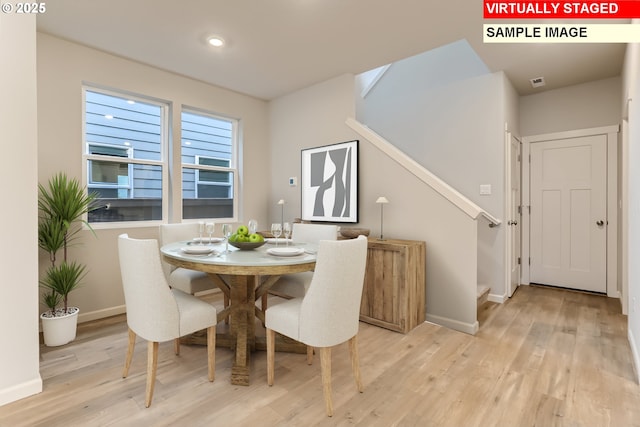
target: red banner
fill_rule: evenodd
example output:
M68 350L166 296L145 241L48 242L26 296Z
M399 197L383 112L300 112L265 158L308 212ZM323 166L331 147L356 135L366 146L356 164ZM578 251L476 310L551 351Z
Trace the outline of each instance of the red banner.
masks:
M484 19L627 19L640 18L640 0L623 0L611 2L589 1L512 1L484 0Z

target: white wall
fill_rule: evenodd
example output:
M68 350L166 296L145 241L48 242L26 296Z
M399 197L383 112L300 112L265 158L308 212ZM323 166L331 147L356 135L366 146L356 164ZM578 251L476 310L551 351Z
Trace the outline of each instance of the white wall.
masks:
M240 119L243 143L241 157L243 162L244 178L241 184L245 196L241 201L241 222L255 217L266 229L270 187L270 173L267 104L263 101L180 76L47 35L39 33L37 37L38 121L39 142L38 153L38 178L44 183L57 171L66 171L70 176L81 178L82 164L82 83L86 82L157 98L170 102L174 115L172 138L179 147L180 132L179 121L181 104ZM80 322L122 312L124 303L117 254L117 235L125 231L133 236L143 238L157 238L157 225L126 229L97 229L95 239L87 230L83 238L83 245L72 250L71 257L87 264L89 272L84 285L70 295L70 303L81 307ZM176 174L172 183L175 189L180 187L180 175ZM175 218L181 213L175 205L172 211ZM174 162L179 163L178 153L174 153ZM41 259L42 266L46 265L46 259Z
M423 166L490 213L499 217L503 206L499 196L502 192L502 162L503 94L502 73L491 74L466 43L457 42L452 44L394 63L371 91L357 111L359 121L368 126ZM479 184L492 184L493 196L479 196Z
M4 303L0 315L2 346L0 353L0 405L43 391L39 370L38 303L38 289L37 204L37 138L36 49L35 15L0 14L0 51L3 63L0 72L0 139L5 156L0 172L2 187L3 207L0 212L2 251L0 255L0 269L2 273L1 289L4 296Z
M626 54L623 75L623 103L628 97L632 100L629 104L628 115L628 133L627 137L628 147L628 157L625 161L627 166L626 185L628 196L627 211L622 213L627 217L628 224L627 237L628 262L627 269L629 310L628 311L628 335L635 364L636 374L640 380L640 264L636 260L640 259L640 101L640 80L640 44L628 44Z
M521 135L527 136L572 130L614 125L620 123L621 111L620 107L621 91L621 81L619 77L610 78L521 97L520 102L520 127Z
M288 177L297 177L300 184L301 164L301 149L314 147L357 139L344 123L347 117L353 117L355 113L353 96L354 80L353 75L343 75L325 83L309 87L271 102L269 106L270 118L270 138L272 150L269 158L272 164L271 181L270 219L280 221L281 209L276 204L279 199L285 199L285 221L290 221L301 216L300 187L289 187Z
M517 95L503 73L491 73L464 40L393 63L365 99L359 101L357 114L360 120L427 169L498 219L504 219L505 163L504 125L508 119L512 128L517 131ZM480 219L478 236L477 283L490 285L490 298L501 302L506 296L504 227L489 228L487 221ZM491 184L492 195L479 195L479 189L482 184Z
M519 109L520 107L520 97L511 83L501 71L504 77L502 80L503 85L504 103L504 119L507 124L507 130L520 139L521 134L520 113Z
M347 127L344 120L354 114L354 77L345 75L272 101L270 105L271 121L272 159L274 166L272 173L272 219L279 219L280 212L274 202L283 197L292 205L284 216L289 219L299 215L300 189L287 187L286 178L300 172L300 149L356 139L360 139L359 162L359 226L369 228L372 236L379 235L380 210L374 201L383 194L391 201L385 208L385 237L425 241L427 249L426 264L426 306L428 319L465 332L473 332L476 327L476 268L477 223L434 191Z

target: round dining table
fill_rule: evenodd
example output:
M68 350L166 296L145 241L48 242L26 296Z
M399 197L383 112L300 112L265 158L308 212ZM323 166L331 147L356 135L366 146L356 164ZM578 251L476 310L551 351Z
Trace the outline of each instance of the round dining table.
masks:
M269 243L251 250L240 250L231 246L226 253L224 243L202 244L195 241L182 241L162 246L161 251L164 260L172 266L205 272L229 300L229 306L218 312L218 322L229 319L228 333L217 333L217 345L229 347L236 350L231 375L231 383L237 385L249 385L250 375L250 357L252 350L266 350L265 337L256 337L255 330L256 317L264 324L265 314L262 308L256 306L255 302L260 299L278 279L281 275L314 270L317 246L310 244L290 244L286 246L282 243L276 245ZM276 350L306 353L306 348L299 343L280 336L276 344ZM206 335L197 333L182 340L188 344L206 344Z

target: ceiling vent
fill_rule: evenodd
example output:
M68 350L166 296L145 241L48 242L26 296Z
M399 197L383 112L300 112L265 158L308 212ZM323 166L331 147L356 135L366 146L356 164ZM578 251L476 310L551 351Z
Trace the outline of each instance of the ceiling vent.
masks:
M545 86L546 83L545 82L544 77L536 77L538 78L534 78L530 79L531 84L533 88L535 88Z

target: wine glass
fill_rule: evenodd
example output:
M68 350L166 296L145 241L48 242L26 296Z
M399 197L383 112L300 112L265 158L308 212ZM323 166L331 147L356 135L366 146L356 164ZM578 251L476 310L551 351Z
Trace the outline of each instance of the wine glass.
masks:
M225 253L229 253L228 244L229 246L229 237L231 236L232 232L232 228L231 224L223 224L222 229L223 234L226 240L226 248Z
M282 224L280 223L273 223L271 227L271 232L274 236L276 239L276 247L278 243L278 238L279 238L282 232Z
M288 240L291 235L291 225L289 222L285 222L282 229L285 240L285 244L288 245Z
M199 222L198 224L199 240L199 244L204 244L203 239L203 235L205 228L205 223L203 222Z
M253 219L252 219L248 221L248 230L249 234L254 234L257 232L258 224L257 220Z
M207 222L205 225L206 232L208 233L209 239L209 244L210 246L213 242L212 241L212 235L214 231L215 225L215 223L211 222Z

